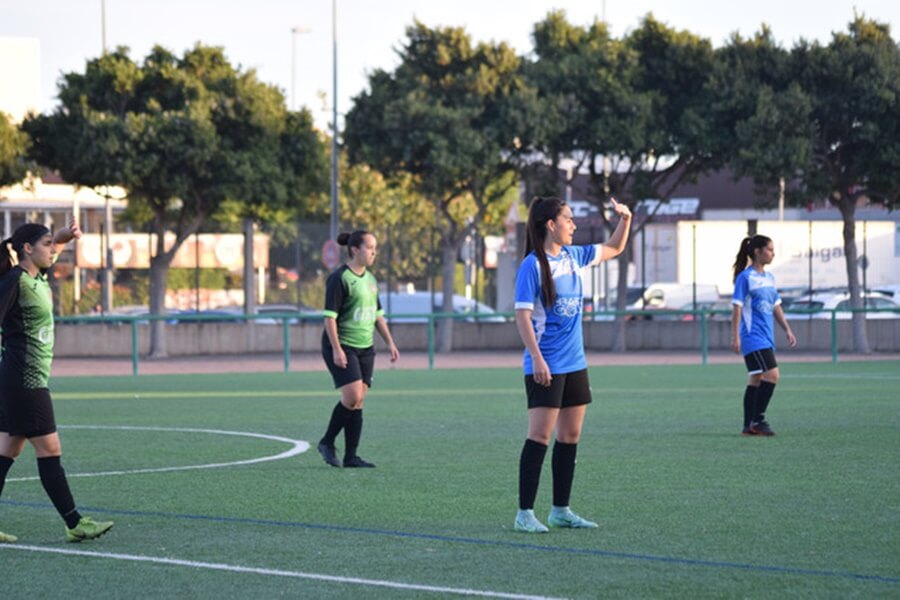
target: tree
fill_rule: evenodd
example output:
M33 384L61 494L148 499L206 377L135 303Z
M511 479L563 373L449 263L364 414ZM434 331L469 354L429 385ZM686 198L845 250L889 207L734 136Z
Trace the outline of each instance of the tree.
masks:
M559 156L565 156L589 172L598 206L602 209L611 195L634 211L638 202L650 198L667 201L677 187L716 165L714 129L705 117L709 100L707 83L713 62L711 43L690 33L672 30L648 15L637 29L622 40L611 39L605 24L597 22L582 28L570 25L562 13L554 12L535 26L535 62L528 67L529 82L538 89L538 114L544 114L551 125L534 131L528 142L538 157L547 161L555 172ZM619 258L617 309L625 309L628 265L632 257L631 242ZM624 322L621 318L613 344L615 350L625 349ZM632 232L638 232L654 215L635 221ZM609 232L615 227L600 210Z
M258 81L254 70L242 71L228 63L222 49L197 45L179 58L164 48L155 47L140 65L129 59L127 47L88 62L85 73L66 73L60 86L60 106L53 114L34 117L23 124L34 142L34 157L42 164L58 170L67 181L86 186L120 185L128 191L128 202L149 212L156 241L150 268L151 292L150 306L152 314L163 314L169 266L180 245L229 199L246 203L248 215L265 206L279 206L304 198L304 187L316 185L306 170L318 164L321 153L308 114L287 116L282 95L276 88ZM152 328L151 355L165 355L164 323L157 320ZM165 232L175 233L175 244L165 246Z
M473 43L462 28L429 28L418 22L407 29L407 40L399 53L400 64L392 73L376 70L369 78L370 89L355 97L353 109L347 114L344 140L352 163L366 162L390 178L401 173L408 173L417 192L432 203L442 251L444 312L452 312L454 272L461 244L507 197L506 193L516 179L503 177L516 169L510 153L515 135L509 119L511 97L522 88L518 58L507 44ZM441 351L449 351L451 342L452 320L439 323L437 347Z
M0 186L14 184L22 181L26 174L27 170L26 156L28 139L12 122L8 115L0 111Z
M861 308L858 253L855 238L855 209L865 201L894 209L900 197L900 47L891 37L889 27L857 16L850 24L848 33L835 34L827 46L802 42L792 49L780 86L760 86L757 93L749 96L754 109L733 116L739 150L732 159L740 172L751 175L758 184L771 188L779 174L795 187L789 198L802 201L825 198L840 211L843 221L844 252L852 307ZM863 313L855 313L853 319L854 348L859 352L869 352ZM753 78L746 78L744 86L753 86Z

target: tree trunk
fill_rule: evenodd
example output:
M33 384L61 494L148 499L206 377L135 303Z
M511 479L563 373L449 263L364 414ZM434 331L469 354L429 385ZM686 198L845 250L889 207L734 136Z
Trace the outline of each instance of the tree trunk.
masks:
M167 288L167 278L170 265L170 258L166 255L151 256L150 273L150 315L165 315L165 296ZM151 320L151 326L150 358L165 358L167 354L165 335L165 320Z
M625 249L618 257L617 293L616 310L620 312L625 310L627 303L627 286L628 269L631 259L631 239L629 239ZM624 313L616 316L616 327L614 331L611 350L614 352L623 352L627 350L626 337L626 322Z
M455 271L457 252L457 244L451 240L446 240L442 248L443 260L443 283L442 287L443 305L440 312L453 314L453 301L455 278ZM437 321L436 344L436 351L443 353L452 352L453 319L441 319Z
M842 195L837 204L843 219L843 230L844 250L850 295L851 307L855 309L862 308L859 277L857 247L855 239L855 198ZM866 354L871 353L867 338L865 313L853 311L852 316L853 344L855 352Z

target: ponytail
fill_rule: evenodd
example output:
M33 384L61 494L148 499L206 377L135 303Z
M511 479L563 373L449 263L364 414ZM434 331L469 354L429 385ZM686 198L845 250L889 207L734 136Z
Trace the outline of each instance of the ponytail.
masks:
M18 261L15 251L12 247L12 238L8 238L0 242L0 277L16 265Z
M769 237L761 235L752 235L744 238L741 243L733 265L733 283L746 267L753 262L756 250L763 248L773 241Z
M547 235L547 222L557 218L565 204L562 200L554 197L535 197L531 203L528 214L525 256L533 251L540 265L542 298L545 306L550 307L555 303L556 295L555 286L544 246Z

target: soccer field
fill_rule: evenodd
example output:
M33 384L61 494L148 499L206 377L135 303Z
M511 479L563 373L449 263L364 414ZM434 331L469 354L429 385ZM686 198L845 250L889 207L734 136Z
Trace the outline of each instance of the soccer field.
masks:
M0 595L4 598L306 598L549 597L900 597L900 363L782 364L782 378L768 413L776 438L746 438L739 435L745 370L735 365L602 367L590 369L595 403L589 408L579 454L572 508L601 525L597 530L554 530L544 535L524 535L511 530L517 502L518 456L527 427L524 393L519 369L380 370L367 399L360 455L378 464L375 470L342 470L326 466L314 449L337 398L326 373L57 378L52 382L66 470L82 513L117 522L109 536L79 544L65 544L63 525L40 486L30 446L14 465L0 500L0 530L20 536L17 544L0 546ZM550 504L551 479L549 453L535 512L544 520Z

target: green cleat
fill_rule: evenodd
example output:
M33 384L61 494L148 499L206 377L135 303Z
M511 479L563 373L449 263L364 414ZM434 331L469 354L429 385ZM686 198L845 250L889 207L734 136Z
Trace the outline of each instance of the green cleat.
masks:
M6 534L0 531L0 543L14 543L19 539L15 536L10 534Z
M548 517L549 526L563 528L598 528L598 524L583 518L574 513L567 507L563 508L553 507Z
M82 517L77 525L73 529L66 528L66 536L68 542L79 542L97 538L103 535L111 529L114 523L112 522L97 522L88 517Z
M519 510L516 517L514 525L515 531L526 533L545 533L549 531L547 527L540 522L535 516L533 510Z

